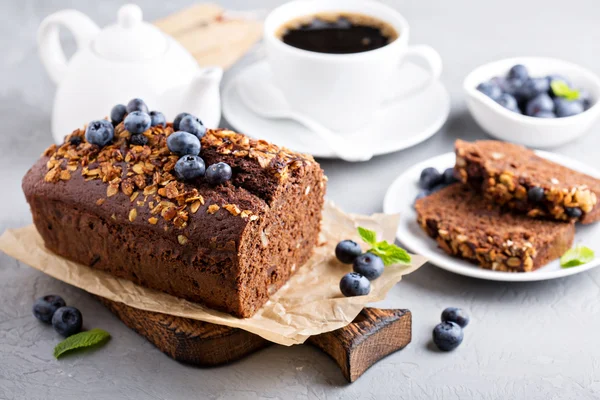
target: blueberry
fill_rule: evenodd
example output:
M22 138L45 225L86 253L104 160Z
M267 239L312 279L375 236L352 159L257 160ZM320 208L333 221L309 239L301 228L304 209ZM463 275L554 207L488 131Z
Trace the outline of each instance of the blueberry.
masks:
M179 126L182 119L186 116L192 115L191 114L184 112L179 114L175 117L175 118L173 122L173 127L174 131L176 131L180 130Z
M175 165L174 170L176 177L183 180L190 180L195 179L204 175L205 173L205 164L202 158L192 155L185 155L178 160Z
M518 107L517 101L514 96L511 95L507 93L503 93L497 101L498 104L507 109L514 112L520 113L520 111Z
M115 126L122 122L125 117L127 113L127 111L125 105L120 104L116 104L112 109L110 113L110 117L111 121Z
M556 114L554 112L548 111L539 111L533 115L533 117L540 118L557 118Z
M524 65L520 64L519 64L512 66L508 73L508 78L511 79L518 79L522 81L525 81L528 77L529 76L527 68Z
M69 142L71 145L78 146L82 141L82 137L80 136L72 136L69 140Z
M57 332L63 336L67 337L77 333L81 331L82 325L82 314L77 308L73 307L63 307L57 309L52 318L52 324L54 328Z
M453 322L447 321L439 324L434 328L433 333L433 342L440 350L445 351L451 351L455 349L462 343L464 336L462 328L457 324Z
M359 245L355 242L351 240L343 240L336 245L335 252L336 258L341 262L345 264L352 264L357 257L363 253Z
M583 213L581 209L577 207L565 207L565 212L568 217L571 218L577 219L581 217Z
M524 100L531 99L541 94L547 94L549 87L549 81L545 78L529 78L517 89L516 93L518 97L524 99Z
M545 197L544 193L544 189L540 187L532 187L530 188L529 188L527 193L528 199L528 201L536 203L542 201Z
M555 107L555 113L559 118L573 116L581 113L585 110L582 102L578 100L569 100L562 98L558 97L554 99Z
M443 173L443 182L447 185L457 182L459 180L455 177L454 172L454 168L447 168Z
M180 120L179 126L179 130L187 132L192 134L200 139L205 135L206 129L202 123L202 121L196 117L192 115L187 115Z
M502 91L500 87L494 83L490 81L486 82L483 82L478 85L476 89L494 100L498 99L501 95Z
M469 317L462 309L454 307L448 307L442 312L441 319L442 322L453 322L457 324L462 328L466 327L471 319Z
M429 167L422 170L419 181L419 186L423 189L429 190L433 187L443 181L443 177L436 168Z
M33 314L37 319L45 323L49 324L52 322L52 318L56 310L66 305L65 301L58 295L47 295L37 299L34 303L32 308Z
M149 110L147 106L144 101L138 98L133 98L135 99L130 100L126 107L126 109L127 113L131 113L135 111L139 111L143 112L147 114L149 113Z
M213 185L217 185L225 182L231 179L232 175L232 171L231 167L227 164L223 162L221 162L214 164L210 165L206 170L205 178L209 184Z
M545 93L543 93L538 95L538 96L527 102L526 109L526 115L533 116L540 111L551 112L554 110L554 102L550 96Z
M97 120L89 123L86 129L85 136L86 140L90 143L102 147L106 145L112 141L114 136L114 128L111 122L107 120Z
M151 119L151 127L160 126L166 127L166 119L163 113L162 113L158 111L150 111L149 115Z
M140 134L148 130L151 126L151 120L150 115L144 112L138 111L133 111L126 116L124 122L124 128L132 134Z
M199 139L195 136L187 132L177 131L168 136L167 141L167 146L171 152L181 156L186 155L193 155L195 156L199 154L201 149L201 145Z
M146 145L148 143L148 139L145 135L141 134L130 135L129 143L133 145L137 145L142 146Z
M352 272L347 274L341 279L340 284L340 289L343 295L347 297L360 296L369 294L370 290L370 281L365 277L355 272Z
M384 270L384 264L381 258L374 254L368 252L361 255L356 258L353 263L353 271L365 277L371 281L376 279L381 276Z
M583 89L579 89L579 99L582 103L584 107L584 111L590 108L592 104L592 100L591 95L587 90Z

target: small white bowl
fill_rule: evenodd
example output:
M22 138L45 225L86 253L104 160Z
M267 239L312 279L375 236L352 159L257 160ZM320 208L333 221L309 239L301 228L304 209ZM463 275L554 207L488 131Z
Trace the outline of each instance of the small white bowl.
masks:
M598 118L600 114L600 78L589 70L572 63L552 58L536 57L518 57L498 61L486 64L477 68L466 77L463 84L467 97L467 105L472 115L479 125L491 135L499 139L532 147L543 148L559 146L575 139L585 133ZM574 87L584 89L590 93L593 103L589 109L580 114L569 117L551 119L531 117L510 111L476 89L479 84L497 76L505 77L511 67L516 64L522 64L526 66L531 77L542 77L554 74L564 76Z

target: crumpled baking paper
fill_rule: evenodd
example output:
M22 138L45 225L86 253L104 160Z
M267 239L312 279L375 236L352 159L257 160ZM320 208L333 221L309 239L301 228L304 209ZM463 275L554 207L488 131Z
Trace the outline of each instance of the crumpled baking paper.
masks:
M90 293L140 309L194 319L242 329L258 335L272 342L287 346L302 343L310 336L334 330L349 325L367 303L383 300L388 292L404 275L414 271L426 262L426 258L413 254L411 265L388 265L381 277L371 283L370 295L346 298L340 293L339 282L342 276L351 270L351 266L338 262L334 254L335 245L341 240L350 239L362 244L356 228L362 226L377 232L378 240L394 241L399 215L376 214L368 216L346 214L329 201L324 206L320 240L311 259L297 271L285 285L251 318L242 319L154 290L142 287L124 279L116 278L107 273L67 260L47 250L34 225L7 231L0 237L0 250L13 257L55 278L82 289Z

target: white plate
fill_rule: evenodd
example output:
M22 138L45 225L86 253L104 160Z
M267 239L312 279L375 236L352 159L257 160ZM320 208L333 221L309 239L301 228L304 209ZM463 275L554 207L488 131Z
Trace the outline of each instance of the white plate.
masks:
M427 167L434 167L441 171L454 165L455 159L454 153L448 153L432 158L415 165L397 178L389 188L385 196L383 208L385 213L400 213L401 217L397 233L397 237L401 244L411 251L425 256L433 264L443 269L459 274L476 278L501 281L533 281L553 279L576 274L600 266L600 223L588 225L577 224L574 244L584 245L594 250L596 258L589 263L579 266L565 269L561 268L558 260L553 261L535 271L527 273L512 273L482 269L466 261L448 255L438 247L436 242L427 235L416 222L416 213L412 206L415 198L419 191L418 182L421 171ZM553 153L541 151L536 151L537 155L568 167L595 177L600 177L600 171L572 159Z
M373 123L368 130L357 133L366 138L375 147L374 154L381 155L401 150L418 144L432 136L439 130L447 119L450 109L450 97L444 86L438 81L422 92L393 106L380 110L374 117ZM238 95L236 84L243 79L266 80L272 78L267 61L260 61L245 68L228 82L223 91L222 101L223 115L236 130L258 139L263 139L289 148L293 150L323 158L336 158L335 154L311 131L300 124L290 120L264 118L255 114L247 108ZM389 87L411 86L426 78L427 74L421 67L407 62L400 70Z

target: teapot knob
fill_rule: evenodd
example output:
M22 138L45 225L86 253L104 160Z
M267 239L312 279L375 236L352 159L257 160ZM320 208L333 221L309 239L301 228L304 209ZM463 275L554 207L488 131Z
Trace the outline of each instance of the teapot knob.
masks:
M142 11L140 7L134 4L128 4L121 7L118 12L118 23L121 27L126 28L132 28L142 22L143 16Z

